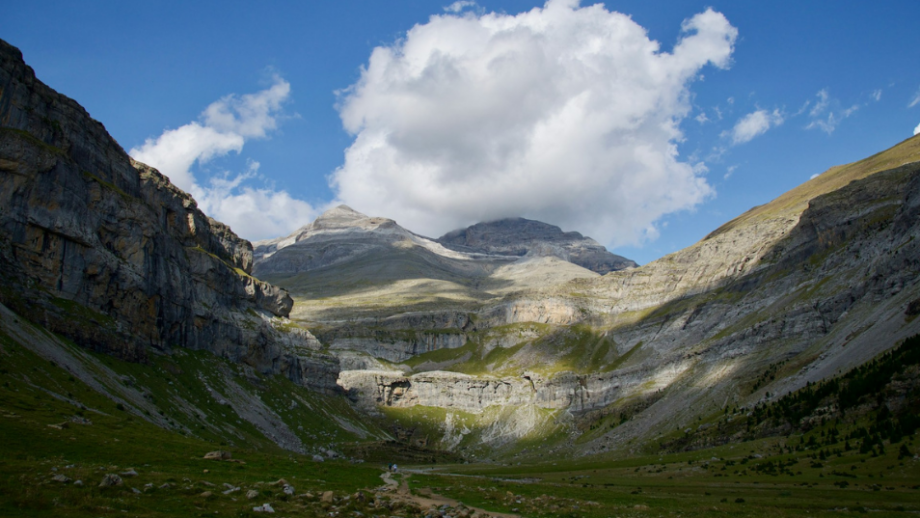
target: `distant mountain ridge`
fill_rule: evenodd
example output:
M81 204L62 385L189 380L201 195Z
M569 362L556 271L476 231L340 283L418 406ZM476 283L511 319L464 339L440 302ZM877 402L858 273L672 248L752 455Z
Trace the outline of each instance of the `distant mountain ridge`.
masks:
M638 266L635 262L610 252L596 241L577 232L563 232L560 227L538 221L517 217L479 223L463 229L454 230L440 237L437 241L450 249L465 252L519 256L535 255L540 256L554 256L578 265L602 275L610 272Z
M402 241L405 246L411 244L448 260L509 262L525 257L555 257L603 275L610 272L638 266L635 262L611 253L594 240L576 232L563 232L559 227L538 221L521 218L510 218L477 224L467 228L452 231L437 239L432 239L413 233L388 218L367 216L345 205L340 205L325 212L316 219L288 236L254 243L254 258L256 275L303 272L337 263L367 253L381 246L395 246Z

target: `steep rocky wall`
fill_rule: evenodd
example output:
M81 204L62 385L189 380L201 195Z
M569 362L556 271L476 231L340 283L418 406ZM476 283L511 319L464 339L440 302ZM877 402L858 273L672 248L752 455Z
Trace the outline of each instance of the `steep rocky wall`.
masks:
M225 226L201 213L193 199L152 168L134 161L80 105L40 83L17 49L0 40L0 275L4 277L0 300L19 313L87 347L141 362L152 348L165 351L174 346L205 349L267 372L278 372L319 387L334 388L335 360L312 352L319 344L306 330L279 330L272 322L289 314L293 302L285 291L251 277L252 246ZM317 376L317 370L332 374Z

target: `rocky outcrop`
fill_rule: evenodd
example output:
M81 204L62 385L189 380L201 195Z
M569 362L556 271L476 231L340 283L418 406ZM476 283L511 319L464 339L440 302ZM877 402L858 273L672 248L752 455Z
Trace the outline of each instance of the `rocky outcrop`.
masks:
M437 241L450 249L471 253L518 256L555 256L603 275L612 271L634 268L638 265L633 261L611 253L604 247L592 239L584 236L577 232L563 232L559 227L542 222L520 218L508 218L495 221L479 223L467 228L453 231L441 236Z
M151 348L168 352L174 346L208 350L267 372L279 373L330 390L329 376L314 376L316 370L337 372L334 358L316 353L319 344L305 329L277 324L290 313L293 301L285 291L252 277L252 247L227 227L201 213L193 199L152 168L134 161L80 105L39 82L17 49L0 40L0 273L4 278L0 300L20 314L86 347L142 362Z

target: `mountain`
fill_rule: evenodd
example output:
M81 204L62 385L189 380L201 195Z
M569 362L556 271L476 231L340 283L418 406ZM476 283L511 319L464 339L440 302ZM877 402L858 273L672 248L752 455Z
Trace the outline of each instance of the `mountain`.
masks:
M537 221L520 218L507 218L494 221L476 224L467 228L453 231L442 236L436 241L453 250L477 253L519 256L555 256L600 274L636 267L636 262L611 253L593 239L582 236L579 232L563 232L559 227Z
M395 308L386 318L365 316L360 307L350 306L347 319L314 322L317 335L336 354L357 355L365 360L345 359L338 381L364 410L411 422L421 408L440 408L425 428L440 430L439 444L477 458L520 452L519 444L541 436L544 447L531 455L560 454L597 455L607 451L636 452L671 437L676 426L682 429L732 408L751 408L858 366L920 331L920 323L909 310L920 306L920 219L920 136L862 161L831 169L799 187L727 223L696 244L644 266L527 290L474 307ZM323 300L329 306L340 302L334 296Z
M295 319L313 324L350 318L360 313L368 318L379 318L409 311L430 311L438 308L471 309L523 292L542 289L578 278L596 277L597 274L559 257L559 253L525 255L487 251L452 249L439 242L416 234L385 218L367 216L343 205L328 211L287 237L255 243L253 275L289 289L297 302L294 311ZM545 231L555 241L546 243L547 249L573 243L572 237L564 238ZM529 238L528 245L535 249L540 239L535 234ZM556 228L533 221L535 225Z
M369 217L356 211L345 205L340 205L325 212L313 222L299 229L287 237L257 242L254 251L255 271L258 276L277 274L296 274L342 263L369 255L382 253L391 248L414 249L427 256L443 258L444 267L450 269L456 262L459 275L464 268L456 261L471 262L468 254L454 253L433 241L410 232L389 219L377 217Z

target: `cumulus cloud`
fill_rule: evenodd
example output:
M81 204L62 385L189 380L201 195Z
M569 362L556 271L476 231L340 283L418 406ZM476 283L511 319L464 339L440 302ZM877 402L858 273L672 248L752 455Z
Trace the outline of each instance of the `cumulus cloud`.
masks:
M917 127L915 127L913 134L916 135L920 134L920 125L919 123Z
M608 11L602 4L580 7L577 0L551 0L543 7L516 15L486 13L442 14L414 27L394 45L375 48L358 82L340 93L339 109L344 128L355 136L342 166L329 178L340 200L366 213L386 215L419 232L433 236L474 222L520 215L580 230L611 246L637 242L656 235L654 224L664 214L694 207L713 192L699 169L679 159L676 145L682 137L679 124L690 112L688 87L706 64L728 68L737 31L723 15L710 9L685 20L673 51L665 53L630 16Z
M247 139L267 138L270 132L276 128L283 103L290 95L290 84L276 75L270 87L257 93L239 96L229 95L209 105L197 120L177 128L164 131L159 137L147 139L144 144L130 150L129 154L137 160L156 168L176 185L192 195L206 214L229 225L241 236L254 240L286 234L317 214L308 203L292 198L287 192L255 187L244 183L258 178L258 162L251 162L247 171L232 176L226 173L208 178L203 183L198 180L193 169L214 159L233 152L240 153Z
M760 109L746 115L737 122L730 133L733 144L745 143L764 133L772 127L780 126L784 120L783 114L777 109L771 111Z
M816 94L818 100L807 114L811 120L805 129L819 129L830 135L836 128L838 124L858 110L859 106L855 105L848 108L842 109L838 100L830 98L827 89L822 89Z

